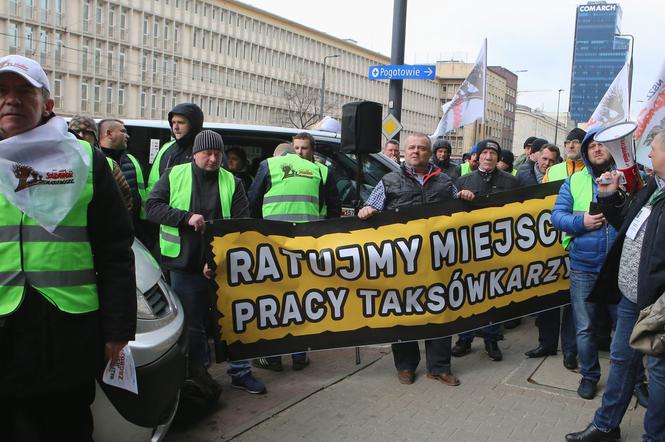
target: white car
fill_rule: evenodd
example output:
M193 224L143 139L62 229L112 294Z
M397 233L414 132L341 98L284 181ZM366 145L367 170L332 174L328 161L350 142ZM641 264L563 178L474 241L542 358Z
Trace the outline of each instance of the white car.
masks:
M94 420L94 441L109 441L137 442L162 440L168 430L175 415L178 403L180 387L185 377L187 345L183 310L179 301L164 279L158 264L148 251L138 240L132 245L135 258L137 294L137 325L136 340L129 343L136 366L139 395L97 382L96 396L92 408Z

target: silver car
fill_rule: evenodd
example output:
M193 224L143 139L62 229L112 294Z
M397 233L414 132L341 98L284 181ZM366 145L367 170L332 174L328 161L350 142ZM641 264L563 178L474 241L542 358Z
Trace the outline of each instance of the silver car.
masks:
M136 340L129 343L136 366L139 395L98 382L95 400L92 406L94 421L94 441L159 441L163 439L175 415L179 397L180 385L184 379L186 366L187 335L184 331L184 314L179 301L164 279L158 264L141 242L134 240L133 249L135 257L137 295L137 327Z

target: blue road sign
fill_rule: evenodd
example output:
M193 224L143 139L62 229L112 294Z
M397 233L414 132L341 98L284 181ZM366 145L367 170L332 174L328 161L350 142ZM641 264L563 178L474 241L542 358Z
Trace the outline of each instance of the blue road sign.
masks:
M397 80L406 79L427 80L431 80L435 78L435 73L436 69L435 65L388 65L384 66L370 66L368 74L369 80L388 80L393 79Z

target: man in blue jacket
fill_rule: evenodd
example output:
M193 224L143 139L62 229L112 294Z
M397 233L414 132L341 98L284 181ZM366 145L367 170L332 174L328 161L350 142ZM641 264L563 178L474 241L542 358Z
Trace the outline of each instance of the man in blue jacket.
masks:
M595 329L603 306L587 302L587 298L595 283L605 258L617 235L616 229L607 223L603 214L596 210L597 198L597 188L596 179L603 173L614 168L614 162L609 151L604 145L593 140L596 130L591 130L584 139L581 148L581 155L586 168L567 178L561 188L552 213L553 226L564 232L563 244L569 253L571 271L570 276L570 295L575 325L578 354L582 377L577 392L580 397L590 399L595 397L600 370ZM616 306L609 306L611 317L616 318Z

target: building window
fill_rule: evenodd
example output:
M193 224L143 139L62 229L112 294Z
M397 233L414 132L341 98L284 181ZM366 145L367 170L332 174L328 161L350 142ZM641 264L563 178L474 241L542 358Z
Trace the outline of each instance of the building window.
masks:
M44 65L44 63L45 65L47 60L48 46L48 36L46 32L41 30L40 35L39 45L40 59L40 64Z
M109 37L114 37L115 25L115 7L113 6L109 6L108 17L108 31Z
M81 85L81 111L83 112L87 112L88 110L88 85L86 82L82 82Z
M119 77L121 78L125 78L125 61L126 55L124 51L125 50L120 50L118 57L118 63Z
M24 3L24 18L32 20L33 18L34 7L33 0L25 0Z
M166 82L168 78L169 66L169 62L168 58L163 60L162 79L165 83Z
M53 98L55 103L55 107L57 108L61 108L63 107L62 102L62 81L59 77L54 80L53 87Z
M166 110L166 99L167 101L166 95L161 95L161 107L160 109L163 114Z
M98 3L96 8L95 19L96 27L96 31L97 35L102 33L103 21L103 8L101 3Z
M110 75L114 75L113 68L113 64L114 54L112 50L111 50L107 52L107 71L109 74Z
M107 86L106 91L106 114L109 115L114 113L113 110L113 89L111 86Z
M141 77L142 81L146 81L147 74L148 68L148 56L143 54L142 58L141 69L142 75Z
M101 43L98 43L96 49L95 47L94 62L95 73L99 74L100 73L102 69L101 48Z
M17 52L18 48L18 29L15 23L10 23L9 30L8 42L9 44L9 52L10 54L14 54Z
M33 32L32 27L26 26L25 28L24 37L25 35L24 42L24 50L26 55L28 56L32 56L33 48Z
M120 115L124 114L125 96L125 89L123 85L120 85L118 91L118 114Z
M98 115L101 111L101 85L98 83L94 85L94 90L93 94L94 106L93 111L95 115Z
M174 28L174 50L178 50L179 48L179 41L180 31L179 26L176 25Z
M140 96L140 115L143 117L147 116L146 115L146 93L143 91L141 91Z
M88 32L89 31L90 9L90 2L89 0L85 0L83 4L82 13L83 26L83 30L84 32Z
M61 65L62 57L62 48L63 44L62 39L62 34L60 33L55 33L55 63L56 67Z
M195 49L198 37L198 30L194 28L193 33L192 45Z
M88 72L89 70L89 65L88 56L89 48L87 45L83 45L81 49L81 63L83 72Z
M48 21L48 0L41 0L40 3L40 19L42 23L47 23Z

